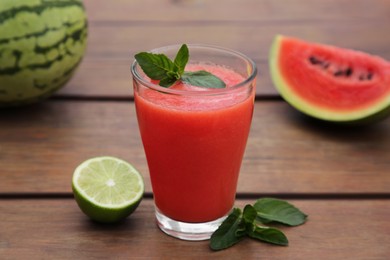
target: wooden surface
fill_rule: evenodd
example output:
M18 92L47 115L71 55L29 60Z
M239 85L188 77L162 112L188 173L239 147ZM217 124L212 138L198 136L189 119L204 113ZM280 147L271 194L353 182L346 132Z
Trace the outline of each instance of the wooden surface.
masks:
M64 258L75 259L89 258L98 259L104 258L111 259L128 259L133 257L146 258L154 257L168 259L181 259L190 257L198 259L219 257L225 259L313 259L313 255L318 259L387 259L390 241L389 234L384 231L390 229L388 218L390 212L390 208L387 200L339 200L335 201L319 200L290 200L295 204L310 215L310 221L302 226L291 228L282 227L283 232L288 236L290 245L286 247L275 246L247 239L227 250L216 252L210 251L207 241L195 242L183 241L167 236L158 229L154 221L152 200L144 200L137 211L126 221L114 226L110 225L100 225L86 219L78 209L76 203L70 199L20 199L16 200L1 200L2 218L0 224L2 240L0 244L0 251L1 255L11 259L28 259L35 258L60 259ZM253 203L253 200L238 200L236 205L242 207L247 203ZM365 210L355 211L360 208Z
M287 259L388 259L390 254L390 119L368 127L357 128L334 126L309 119L293 109L281 99L271 82L268 69L268 53L273 37L278 33L365 51L390 60L390 0L274 0L210 1L204 0L139 1L121 0L85 0L89 21L88 49L84 59L72 80L49 100L29 107L0 109L0 259L77 259L150 257L171 259L178 258ZM130 64L135 53L164 45L184 42L213 44L241 51L255 60L260 69L253 123L239 181L236 204L241 207L264 195L288 199L309 214L309 220L305 225L295 228L283 228L290 241L289 247L278 247L256 242L249 239L225 251L211 252L207 242L185 242L164 235L154 224L152 193L147 165L140 140L132 95ZM99 155L111 155L121 157L133 163L144 175L146 187L145 198L135 213L123 223L113 226L93 224L78 209L71 192L71 178L74 168L85 159Z

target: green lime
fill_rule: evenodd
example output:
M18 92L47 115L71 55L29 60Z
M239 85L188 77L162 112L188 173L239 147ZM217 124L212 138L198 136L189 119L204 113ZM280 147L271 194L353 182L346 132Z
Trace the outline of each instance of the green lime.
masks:
M73 193L78 205L83 212L92 219L99 222L109 223L116 222L125 218L131 214L138 206L142 199L144 191L144 183L141 175L132 165L125 161L114 157L103 156L89 159L79 165L75 170L73 175L72 184Z

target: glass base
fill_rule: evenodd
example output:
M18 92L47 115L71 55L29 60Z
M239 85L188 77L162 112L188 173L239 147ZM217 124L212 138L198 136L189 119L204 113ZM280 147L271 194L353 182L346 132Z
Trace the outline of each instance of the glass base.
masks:
M163 214L156 208L156 213L155 213L158 226L165 233L173 237L184 240L195 241L207 240L211 238L212 233L216 230L225 219L228 215L228 214L224 216L213 221L201 223L189 223L177 221L172 219L168 217Z

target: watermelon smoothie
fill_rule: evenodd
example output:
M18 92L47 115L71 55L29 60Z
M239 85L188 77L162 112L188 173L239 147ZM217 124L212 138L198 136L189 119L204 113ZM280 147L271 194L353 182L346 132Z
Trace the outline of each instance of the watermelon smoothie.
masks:
M139 127L150 173L158 223L161 229L168 234L184 239L195 240L207 239L233 207L239 173L251 124L254 105L256 68L252 61L240 54L223 49L190 45L190 63L186 67L186 71L207 70L225 81L226 89L210 89L186 85L179 81L169 88L164 88L147 78L138 67L133 65L134 95ZM219 60L214 61L210 52L207 60L191 61L201 51L222 53L235 58L224 58L224 64ZM161 53L167 53L164 49Z

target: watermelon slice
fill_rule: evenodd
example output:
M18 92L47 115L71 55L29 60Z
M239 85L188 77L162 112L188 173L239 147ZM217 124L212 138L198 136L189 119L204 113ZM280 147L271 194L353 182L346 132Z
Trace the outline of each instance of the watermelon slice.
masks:
M304 113L318 119L335 122L369 122L373 120L383 118L390 114L390 63L382 58L358 51L326 45L307 42L299 39L278 35L273 42L270 55L270 66L271 74L274 84L284 99L294 107Z

